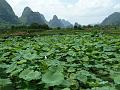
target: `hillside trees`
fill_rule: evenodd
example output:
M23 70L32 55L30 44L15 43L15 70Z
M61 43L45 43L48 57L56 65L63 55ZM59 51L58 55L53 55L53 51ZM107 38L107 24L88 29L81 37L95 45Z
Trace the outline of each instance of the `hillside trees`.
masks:
M41 25L37 23L32 23L32 24L28 26L24 25L16 26L11 26L11 29L38 29L49 30L50 29L48 25L46 24Z

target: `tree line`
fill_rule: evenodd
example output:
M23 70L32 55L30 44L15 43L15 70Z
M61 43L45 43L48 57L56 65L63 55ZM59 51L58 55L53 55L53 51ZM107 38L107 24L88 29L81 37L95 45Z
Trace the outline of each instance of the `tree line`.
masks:
M50 28L47 24L43 24L43 25L37 23L33 23L30 25L21 25L15 26L11 26L11 29L15 30L14 29L16 30L17 29L21 30L19 29L36 29L49 30Z
M116 25L112 26L114 25L110 26L112 25L103 26L99 24L93 25L81 25L77 23L76 22L72 28L65 28L65 29L69 29L67 30L71 29L74 30L72 29L77 30L81 30L92 29L93 30L94 29L99 30L103 30L114 29L115 30L120 28L120 26L114 26ZM59 30L64 29L64 28L59 27L55 28L52 28L50 27L46 24L41 25L37 23L33 23L30 25L21 25L13 26L15 25L11 26L12 31L13 30L19 30L28 29L32 29L45 30L51 30L54 29L52 30L56 29Z

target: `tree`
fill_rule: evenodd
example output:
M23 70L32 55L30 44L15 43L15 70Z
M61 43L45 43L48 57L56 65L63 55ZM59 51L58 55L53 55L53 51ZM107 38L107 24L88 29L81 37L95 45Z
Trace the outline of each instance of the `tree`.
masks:
M59 30L62 28L58 27L56 28Z
M80 24L78 27L79 30L82 30L82 26Z
M39 24L37 23L33 23L28 27L31 29L39 29Z
M82 26L76 22L74 25L74 29L82 30Z
M75 22L74 27L74 29L78 29L79 25L77 22Z
M46 24L42 24L44 25L39 25L39 28L42 29L49 30L50 29L48 25Z

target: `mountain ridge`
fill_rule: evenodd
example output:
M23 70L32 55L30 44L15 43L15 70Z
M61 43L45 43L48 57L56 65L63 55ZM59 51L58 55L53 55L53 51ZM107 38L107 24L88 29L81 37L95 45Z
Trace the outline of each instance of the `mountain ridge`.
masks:
M37 23L42 25L47 23L46 19L45 19L44 15L43 15L38 12L34 12L30 9L32 8L26 7L25 7L23 11L22 15L19 19L21 22L22 23L26 25L29 25L33 23Z
M120 25L120 12L115 12L113 13L106 18L105 18L101 24L102 25Z
M18 18L15 14L12 8L8 3L6 0L0 0L0 23L6 23L15 24L19 22Z
M6 0L0 0L0 23L2 25L1 23L6 24L6 23L11 24L16 24L14 25L20 24L29 25L33 23L37 23L42 25L45 24L46 24L53 28L58 28L56 27L65 28L72 28L73 26L70 22L64 19L60 19L56 16L58 15L54 15L52 19L49 21L46 20L43 14L40 14L42 13L31 11L33 10L29 7L25 7L23 11L22 15L19 19L18 16L16 16L12 8ZM115 12L113 13L106 18L105 18L101 24L102 25L120 25L120 12Z
M60 21L56 15L52 16L54 17L49 21L49 26L53 28L61 27L62 29L64 27L63 23Z
M54 15L53 17L49 22L49 26L53 28L61 27L62 28L70 28L74 26L68 21L64 19L60 19L56 16L58 15Z

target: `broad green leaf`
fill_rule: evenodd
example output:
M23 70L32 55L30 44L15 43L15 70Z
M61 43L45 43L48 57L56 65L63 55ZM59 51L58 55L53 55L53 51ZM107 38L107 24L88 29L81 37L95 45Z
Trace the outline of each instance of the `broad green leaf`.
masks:
M103 86L105 87L98 87L91 89L94 90L116 90L115 87Z
M119 75L115 77L114 76L114 81L116 84L120 84L120 75Z
M10 73L16 69L17 65L18 64L14 63L10 65L6 71L6 73Z
M70 88L63 88L65 89L61 89L64 90L70 90Z
M71 57L67 57L66 56L67 62L71 62L75 61L75 59Z
M73 51L71 50L66 53L71 56L76 56L76 53Z
M13 75L17 75L24 69L20 67L17 67L17 69L13 71L12 71L10 75L13 76Z
M32 54L28 52L29 53L24 54L23 57L23 58L28 60L32 60L37 58L37 54L33 53L35 54Z
M78 72L76 76L76 80L77 79L85 83L87 80L87 76L90 76L90 73L88 71L82 70Z
M11 84L12 84L12 83L10 79L0 79L0 86L5 86Z
M68 80L62 80L64 81L60 84L65 87L70 87L71 86L71 82Z
M50 86L60 85L63 81L64 79L64 74L63 76L62 72L55 70L56 71L52 70L50 70L46 72L42 77L42 81Z
M8 65L4 63L2 63L1 65L0 63L0 68L4 68L2 69L7 68L8 68L9 65Z
M79 73L76 77L76 79L85 83L86 81L87 83L87 76L80 74Z
M40 79L41 77L41 73L40 72L28 69L26 69L20 73L19 77L27 81L36 80Z
M75 72L75 68L71 67L68 69L68 72Z
M16 63L18 64L22 64L27 62L27 60L21 60Z
M98 64L94 66L97 68L105 68L105 66L101 64Z
M2 55L4 57L8 56L11 52L7 52Z
M84 61L89 61L89 57L87 56L86 56L82 58L83 61L86 62Z

